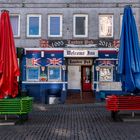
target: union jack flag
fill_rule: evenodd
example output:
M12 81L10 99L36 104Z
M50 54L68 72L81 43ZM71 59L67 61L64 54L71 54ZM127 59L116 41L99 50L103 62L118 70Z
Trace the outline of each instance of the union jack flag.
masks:
M47 58L47 61L50 63L47 65L61 65L62 63L62 62L61 58L57 59L58 58L51 58L53 59Z
M115 40L114 39L113 44L115 48L119 48L120 45L120 41L119 40Z
M38 62L40 58L37 59L33 58L32 59L32 65L36 66L34 65L40 66L40 64Z
M30 67L31 66L40 66L39 62L37 62L41 59L40 58L36 59L37 58L32 58L30 59L26 58L26 66Z

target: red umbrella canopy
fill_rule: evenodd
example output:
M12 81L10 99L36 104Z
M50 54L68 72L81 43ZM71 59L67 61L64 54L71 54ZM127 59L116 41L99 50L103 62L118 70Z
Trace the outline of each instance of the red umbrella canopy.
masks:
M17 77L20 74L17 60L16 53L15 45L13 35L12 29L10 21L9 11L5 10L3 10L1 14L0 25L0 98L4 98L8 96L15 97L17 96L18 92L18 86Z

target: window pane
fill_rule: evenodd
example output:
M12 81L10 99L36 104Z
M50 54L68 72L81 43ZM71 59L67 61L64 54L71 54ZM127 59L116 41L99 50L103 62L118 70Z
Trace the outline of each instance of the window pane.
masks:
M27 68L27 74L26 72L27 76L27 81L39 81L39 73L40 75L39 71L39 67L29 67L31 68Z
M39 17L30 17L29 20L29 35L39 35Z
M107 67L101 67L100 70L100 75L99 80L102 81L112 81L113 79L113 68Z
M113 36L112 32L113 34L113 29L112 16L101 16L99 17L99 21L100 29L99 27L100 31L99 29L100 37L112 37Z
M10 16L11 25L12 25L13 34L14 36L18 36L18 29L19 31L18 27L19 17L18 15L16 16Z
M53 67L49 67L48 76L48 80L49 80L52 81L50 80L56 81L60 81L61 79L61 72L60 67L55 67L51 66Z
M50 17L50 35L60 35L60 17Z
M85 17L76 17L76 23L75 21L76 26L74 27L76 27L75 32L76 30L76 35L85 35Z
M120 35L121 33L122 27L122 23L123 15L120 15Z

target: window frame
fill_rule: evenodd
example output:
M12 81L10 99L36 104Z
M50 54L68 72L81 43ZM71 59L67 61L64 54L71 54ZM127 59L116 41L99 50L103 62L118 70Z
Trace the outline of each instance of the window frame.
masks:
M88 14L74 14L73 17L73 36L76 37L80 37L78 38L83 37L88 37ZM76 17L85 17L85 35L76 35Z
M114 36L114 15L112 14L99 14L98 18L99 20L99 38L113 38ZM102 36L100 30L101 28L100 17L105 17L106 16L111 16L112 18L111 22L112 20L112 29L111 36Z
M20 37L20 14L12 14L14 13L10 14L10 18L13 17L19 16L18 17L18 28L17 26L18 30L18 34L16 35L15 36L13 32L13 35L16 39L16 37ZM12 25L11 24L11 26L12 26ZM13 31L13 28L12 29Z
M28 14L27 17L27 35L26 33L27 37L32 37L30 38L34 37L32 38L37 37L41 37L41 21L42 15L40 14ZM39 19L39 31L38 35L30 35L29 32L29 26L30 28L29 21L30 17L38 17Z
M57 80L57 82L62 81L61 72L61 66L50 65L49 67L48 65L48 81L56 82ZM50 79L50 68L59 68L60 74L58 79Z
M40 77L40 67L38 66L31 66L33 67L29 66L31 67L26 67L26 81L39 81ZM36 79L30 79L28 74L29 72L28 73L29 69L33 68L31 69L37 69L38 71L38 78Z
M102 82L113 82L113 66L100 66L99 75L99 81ZM111 79L109 80L103 80L101 77L101 69L111 69Z
M48 17L48 37L62 37L62 31L63 33L62 28L63 24L62 19L63 21L63 15L59 14L49 14ZM52 17L59 17L60 19L60 31L59 35L51 35L50 30L51 26L50 28L50 18Z
M120 14L120 36L121 36L122 24L123 18L123 14Z

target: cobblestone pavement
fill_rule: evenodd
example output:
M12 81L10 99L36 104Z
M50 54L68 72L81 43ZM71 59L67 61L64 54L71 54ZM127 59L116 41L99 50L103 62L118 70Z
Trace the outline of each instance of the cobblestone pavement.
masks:
M32 112L29 117L29 121L28 121L21 125L7 126L0 126L0 140L140 140L140 122L113 122L110 117L110 112L107 112L104 106L99 104L92 104L70 105L41 105L35 104Z

